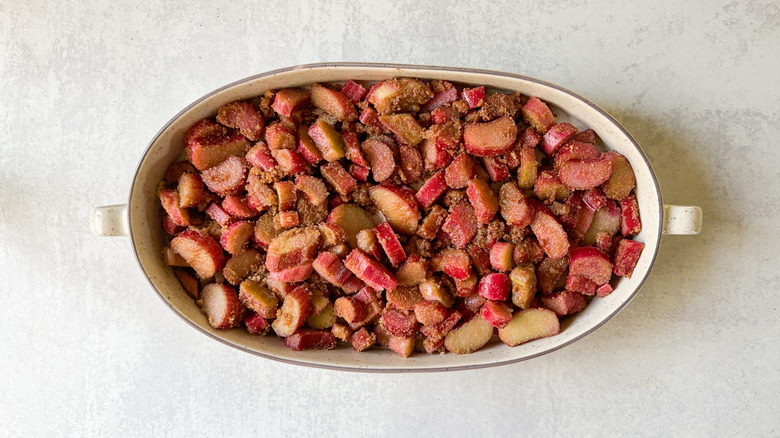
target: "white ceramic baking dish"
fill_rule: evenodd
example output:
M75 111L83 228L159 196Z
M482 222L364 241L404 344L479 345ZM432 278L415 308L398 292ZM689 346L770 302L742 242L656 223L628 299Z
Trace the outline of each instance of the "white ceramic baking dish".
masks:
M648 277L657 253L662 234L697 234L701 228L702 213L700 207L672 206L663 204L658 182L647 158L631 135L611 116L588 100L559 86L528 77L507 73L462 68L360 63L325 63L296 66L268 72L237 81L207 94L186 107L166 124L152 140L140 160L130 189L128 204L96 208L91 217L94 234L105 236L129 235L139 265L153 288L168 307L192 327L209 337L230 346L264 358L294 364L342 370L374 372L421 372L481 368L522 361L562 348L599 328L628 304ZM262 94L267 90L307 85L313 82L342 82L348 79L371 82L402 76L429 79L444 79L460 84L476 84L502 91L516 91L538 97L550 104L558 120L568 121L581 128L593 128L607 149L615 150L628 158L635 171L637 182L636 192L644 228L636 239L645 243L645 248L631 279L620 278L613 293L604 298L594 299L584 311L563 320L561 333L557 336L536 340L510 349L496 339L471 355L435 355L417 354L403 359L387 349L374 349L359 354L348 347L327 351L293 351L285 347L281 338L252 336L240 329L219 331L210 327L204 315L182 288L176 276L162 261L161 250L166 241L161 225L162 213L156 191L158 182L164 177L167 167L181 156L183 145L183 136L188 127L202 118L214 116L218 107L226 103Z

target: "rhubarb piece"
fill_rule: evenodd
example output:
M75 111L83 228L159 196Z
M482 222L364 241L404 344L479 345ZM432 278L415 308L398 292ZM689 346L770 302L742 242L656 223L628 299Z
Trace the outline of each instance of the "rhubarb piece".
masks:
M171 247L167 246L163 249L163 260L165 264L169 266L184 267L189 267L189 266L184 258L173 250Z
M529 226L533 218L534 212L527 202L525 197L522 192L514 182L509 182L502 185L499 191L498 203L500 207L501 216L505 219L508 224L519 227Z
M373 333L369 332L363 327L357 331L352 334L350 338L350 342L356 351L361 352L375 345L376 341L376 337Z
M429 210L427 216L422 221L417 231L417 235L429 241L433 240L436 236L448 215L447 211L439 205L433 205Z
M595 159L573 159L566 162L560 168L558 173L560 181L569 188L577 190L584 190L596 187L607 181L612 173L613 165L609 159L605 158L597 158Z
M595 146L597 139L597 135L593 129L589 129L580 132L572 137L571 141L575 141L579 142L588 143Z
M210 119L202 119L191 126L185 134L184 141L185 145L189 148L193 144L197 143L197 141L208 137L212 137L216 138L225 136L229 131L222 125ZM180 173L168 178L168 182L177 181L180 175ZM176 170L186 170L186 167L182 167Z
M248 333L252 335L263 335L267 334L268 330L270 329L270 325L267 320L260 315L252 312L248 312L248 314L244 317L243 321L245 326Z
M377 290L391 290L397 288L397 282L393 276L386 267L359 249L354 249L347 257L344 262L346 267L355 274L355 275L369 286Z
M419 326L413 312L405 312L393 307L387 307L380 317L380 323L385 330L392 336L411 337L417 333Z
M407 184L411 184L417 182L421 177L423 169L423 162L419 151L411 146L401 145L399 149L400 167L398 168L402 181Z
M223 226L227 226L234 218L228 213L218 204L213 203L205 210L206 214L219 224Z
M513 304L520 309L528 309L537 291L537 278L533 264L522 264L515 267L511 272L509 276L511 283L511 299Z
M513 347L532 340L557 335L560 331L560 324L557 315L551 310L540 308L535 308L516 312L509 324L503 328L498 330L499 338L508 346Z
M167 189L161 191L159 194L160 201L170 220L175 224L181 226L187 226L191 224L189 213L186 209L181 206L181 202L179 194L176 190Z
M444 321L447 316L447 308L437 301L419 300L414 306L413 310L414 310L415 317L422 325L433 325Z
M611 236L618 232L621 226L621 213L620 209L615 202L610 200L604 207L595 212L590 225L582 240L587 245L591 245L595 243L596 237L599 233L604 233Z
M415 195L415 197L422 207L427 210L448 188L445 179L445 173L442 171L438 171L427 180L420 188Z
M438 323L421 327L420 331L429 338L434 339L443 339L455 326L464 316L457 310L449 310L445 319Z
M487 344L494 332L494 327L484 319L481 315L477 315L469 321L448 333L445 338L445 347L450 351L457 354L467 354L475 351Z
M179 177L178 185L179 205L183 208L196 207L204 197L205 194L203 181L200 176L192 173L184 173Z
M413 193L407 189L395 186L383 184L369 188L369 194L371 199L392 227L398 232L404 235L413 235L417 229L418 224L420 217L420 213Z
M288 294L294 290L298 286L288 283L274 279L266 275L263 280L267 287L282 301Z
M448 105L438 107L431 112L431 121L435 124L441 125L451 121L459 118L460 114L452 105Z
M497 328L504 328L512 319L512 308L503 302L487 300L480 310L480 316L491 325Z
M431 142L433 142L438 149L447 150L457 148L460 143L463 128L460 121L454 121L439 125L431 125L425 133L425 137Z
M490 254L490 263L493 269L500 272L508 272L513 268L514 264L513 257L515 245L513 243L503 242L497 242L491 247Z
M334 305L325 297L327 304L321 312L311 315L307 318L306 325L311 328L317 330L322 330L331 328L336 322L337 318L334 314Z
M259 211L255 208L251 208L247 201L247 198L233 195L226 195L222 202L222 209L233 217L240 219L249 219L259 216ZM262 208L262 205L256 206Z
M232 102L220 107L216 118L219 123L231 128L239 129L240 133L250 140L255 141L259 139L264 127L264 120L258 110L251 104L247 102Z
M272 154L278 163L278 165L282 172L287 175L293 175L309 171L308 170L308 164L304 158L300 154L293 150L287 149L272 150Z
M401 310L408 311L414 310L416 305L424 299L417 286L400 286L391 291L386 291L385 296L388 303Z
M395 276L398 282L399 286L410 286L419 285L427 277L427 261L423 259L417 254L411 254L401 265L396 272Z
M485 123L467 123L464 128L463 135L464 143L467 151L473 155L483 157L499 155L509 152L513 147L518 131L513 119L508 116L503 116L493 121Z
M401 140L405 144L411 146L415 146L423 140L424 134L424 130L413 116L409 114L403 113L404 114L380 115L379 119L381 123Z
M632 195L625 198L620 201L621 221L620 231L623 236L629 236L637 234L641 231L642 227L639 215L639 210L637 200L635 195Z
M270 290L264 286L252 280L245 280L240 284L239 291L239 298L242 304L262 317L266 319L272 319L276 317L278 302L277 296Z
M382 254L382 248L377 237L377 232L373 229L366 229L359 232L356 237L357 243L357 247L378 260L381 260Z
M635 268L644 247L643 243L629 239L621 239L618 244L615 252L614 261L614 273L619 276L630 278Z
M236 326L240 319L240 303L235 291L232 287L224 284L211 283L205 286L202 291L200 301L202 309L206 315L209 323L214 329L228 329Z
M509 168L504 157L497 157L485 157L482 159L484 167L491 181L498 182L508 181L510 178L510 173Z
M576 292L567 290L542 297L542 304L547 308L553 311L557 316L564 316L576 313L585 308L588 304L583 294Z
M308 134L317 146L323 158L329 162L334 162L345 156L346 152L346 146L340 133L333 126L322 119L318 119L308 130Z
M612 286L608 283L604 283L606 284L599 286L596 290L596 295L601 298L605 297L610 294L613 290Z
M367 93L367 89L352 80L348 80L341 89L341 93L348 97L352 102L356 104L361 102Z
M400 356L405 358L409 357L413 354L415 346L415 339L411 337L407 338L401 337L391 337L389 340L388 347L394 352Z
M272 322L272 327L275 333L281 337L286 337L291 335L303 325L307 319L311 311L311 293L305 286L298 286L285 296L282 306L278 309L276 319Z
M467 187L471 179L474 178L476 171L476 164L472 158L466 153L461 153L456 157L446 169L444 176L447 186L454 189L462 189Z
M544 251L538 243L538 242L534 237L530 236L515 244L516 245L513 257L515 264L530 263L537 263L543 260L545 255Z
M216 241L210 237L199 233L193 230L185 230L177 236L171 242L171 248L183 257L187 261L188 265L194 269L199 278L204 279L212 277L224 266L224 257L222 249Z
M377 128L383 128L383 126L379 119L379 116L374 108L369 107L362 110L360 114L359 121L365 125Z
M271 153L267 146L264 143L260 142L248 151L245 156L246 161L251 165L259 168L265 171L270 171L277 167L278 163Z
M604 155L613 162L613 170L609 179L602 187L606 196L611 199L617 200L621 200L627 197L636 186L636 180L634 172L627 158L615 152L610 152Z
M365 285L360 279L353 275L343 284L342 289L346 294L354 294L360 291Z
M590 210L595 212L606 205L607 199L605 195L601 189L597 188L593 188L588 190L583 194L582 199L584 203Z
M186 227L178 224L174 223L172 219L166 214L163 220L163 227L166 233L170 235L175 235L186 229ZM230 218L228 214L228 221Z
M511 283L508 275L501 273L492 273L484 276L480 279L477 288L478 294L490 300L503 301L508 300Z
M333 285L341 287L349 278L352 274L344 265L338 256L328 251L323 251L319 255L312 264L314 269L322 278Z
M341 297L335 300L333 310L334 308L334 315L343 319L350 324L357 323L365 318L367 311L365 303L352 297Z
M313 139L309 136L307 128L302 125L298 127L298 139L296 151L299 154L311 165L316 165L324 159L319 149Z
M421 112L430 112L439 107L448 104L457 100L458 95L457 88L451 87L441 91L435 92L433 97L421 108Z
M247 249L247 250L232 256L226 263L222 272L226 280L231 284L236 285L243 281L246 277L255 272L262 266L262 259L260 253L253 249Z
M530 202L535 211L534 217L530 225L532 231L538 240L545 253L551 258L558 259L566 255L569 248L568 236L561 225L544 205L535 200L531 200Z
M366 97L366 100L375 107L380 114L386 114L411 111L418 112L422 106L433 98L434 94L429 85L421 80L409 78L394 78L379 83L373 86Z
M277 181L274 185L278 201L278 206L280 211L294 210L297 203L296 191L295 184L291 181Z
M475 178L470 181L466 192L470 202L474 209L477 220L481 223L486 224L490 222L498 211L499 206L498 199L488 184L485 181Z
M326 221L341 226L347 234L350 246L353 248L357 248L357 235L361 230L373 228L374 222L365 210L354 204L349 203L339 205L331 210Z
M348 122L357 119L357 112L353 103L350 99L341 92L323 86L316 83L311 86L311 101L314 106L321 109L337 118L339 120Z
M348 255L351 250L348 244L344 243L334 245L327 248L327 252L328 251L334 254L342 260Z
M291 117L293 113L303 108L310 100L309 92L307 90L299 88L286 88L277 91L274 97L274 100L271 106L275 112L284 117Z
M253 233L255 227L251 222L243 221L237 221L230 224L220 237L220 243L227 252L231 254L237 254L243 250Z
M469 255L479 275L485 275L490 272L491 267L490 262L490 257L489 253L486 248L478 247L480 246L471 245L468 249Z
M321 233L322 241L322 245L325 247L329 247L347 242L348 237L346 231L340 226L334 223L329 223L325 222L317 225Z
M573 141L568 141L555 153L554 160L554 168L559 169L568 161L576 159L597 159L602 155L592 144Z
M544 134L555 125L555 119L547 104L535 97L531 97L523 106L521 110L524 118L539 134Z
M313 271L313 266L311 262L307 262L299 265L277 271L270 272L268 275L272 279L289 283L296 283L305 281L310 277Z
M384 304L379 298L374 290L368 287L363 287L360 291L353 296L353 298L363 303L366 308L366 317L362 320L355 323L349 324L350 329L355 330L367 324L375 322L383 312Z
M545 296L553 292L556 288L558 284L563 278L569 263L567 256L559 259L545 258L537 267L536 274L538 279L537 283L538 287Z
M239 194L243 191L247 176L248 166L246 162L243 158L237 156L231 155L223 162L202 172L201 174L204 184L213 192L222 196Z
M321 330L301 329L285 338L285 346L295 351L312 350L329 350L335 348L336 344L335 336L329 331Z
M337 339L348 342L352 332L348 325L339 322L335 322L331 327L331 331Z
M421 145L420 149L423 159L425 169L430 170L437 170L445 167L451 162L452 157L449 151L439 148L434 141L424 140Z
M223 162L231 156L236 156L243 157L246 153L249 146L247 139L242 135L237 133L231 135L215 137L211 136L195 140L188 145L188 152L189 158L192 163L198 170L202 171L206 170Z
M569 123L564 122L552 126L543 136L541 144L541 150L549 156L552 156L561 146L578 132L578 129Z
M467 102L469 108L481 107L485 102L486 93L483 85L475 88L464 88L461 94L462 98Z
M470 276L464 279L455 279L455 294L460 297L466 297L470 296L475 295L478 282L478 277L473 272Z
M357 182L342 166L339 162L333 162L323 166L320 168L322 175L328 183L332 185L339 194L344 195L348 194L357 188Z
M368 181L368 178L370 173L370 169L353 163L349 167L349 173L358 181L364 182Z
M540 171L538 175L533 187L535 195L542 200L547 202L551 202L554 200L563 200L569 197L572 193L571 189L564 185L552 171Z
M451 212L442 225L441 230L448 234L453 243L460 249L464 248L473 238L476 234L477 228L477 218L474 211L474 208L470 205L462 203L452 208Z
M257 245L263 248L268 248L272 241L280 232L275 228L273 214L267 213L259 218L256 224L253 239Z
M591 296L595 294L597 287L596 283L589 279L583 276L569 274L566 279L565 290L570 291L577 292L582 294Z
M523 147L520 153L520 166L517 172L518 185L522 190L532 189L537 179L538 167L539 164L536 158L535 148L531 147Z
M269 245L266 260L266 266L270 272L275 272L285 270L312 261L316 255L321 243L321 233L317 227L308 227L289 230L281 233L272 240Z
M388 257L390 262L393 267L397 266L406 259L406 254L397 236L388 222L383 222L374 227L377 239Z
M602 252L608 255L613 254L613 247L617 242L614 241L613 236L606 233L597 233L595 240L595 246Z
M303 192L309 202L314 205L320 205L324 204L328 196L328 192L324 183L318 178L308 175L297 175L295 181L295 188Z
M470 277L473 273L471 269L471 260L468 254L463 250L450 248L446 248L441 251L439 255L441 258L441 267L444 273L457 280L464 280Z
M200 286L198 280L186 271L181 269L177 269L174 271L186 293L195 300L198 300L200 295Z
M430 301L436 301L448 308L454 304L453 298L442 285L442 284L433 279L428 279L419 284L419 290L423 298Z
M373 177L376 182L382 182L389 178L395 170L395 160L393 156L393 152L388 145L381 141L370 138L361 143L361 148L370 164Z

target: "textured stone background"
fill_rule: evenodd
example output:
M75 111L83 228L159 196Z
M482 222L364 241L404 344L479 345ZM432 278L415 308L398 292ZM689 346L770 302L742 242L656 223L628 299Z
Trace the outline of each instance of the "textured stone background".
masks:
M216 2L212 7L189 1L9 1L0 2L0 315L0 421L9 436L309 436L480 436L777 435L780 431L776 407L780 400L779 233L780 8L775 1L619 2L607 1L373 2ZM249 75L285 66L318 61L371 61L476 67L527 74L569 87L612 112L642 144L658 174L666 202L701 205L705 212L704 232L698 237L665 237L652 277L629 307L598 331L565 349L525 363L478 371L417 375L348 374L277 364L236 351L197 334L162 305L136 267L127 238L93 238L87 222L92 207L124 201L139 156L158 129L182 107L214 88Z

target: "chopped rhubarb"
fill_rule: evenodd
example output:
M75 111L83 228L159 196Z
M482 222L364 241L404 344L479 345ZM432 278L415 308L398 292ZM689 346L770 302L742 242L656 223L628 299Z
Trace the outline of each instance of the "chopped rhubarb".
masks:
M384 184L370 187L369 194L371 199L385 218L396 231L404 235L413 235L417 229L420 216L420 212L418 208L414 193L407 189L389 184Z
M188 161L180 161L174 163L170 165L166 172L165 183L174 183L179 181L182 175L189 173L192 174L197 174L198 170Z
M220 237L220 243L225 250L231 254L236 254L243 250L252 235L254 231L254 226L251 222L243 221L238 221L230 224Z
M417 182L421 177L423 169L423 164L422 157L419 151L412 147L404 145L399 146L399 157L400 165L398 168L399 173L403 182L407 184L411 184Z
M478 294L489 300L506 301L509 297L511 283L509 278L506 274L500 273L492 273L484 276L480 279L477 288Z
M408 311L414 310L417 303L423 301L423 297L419 290L419 287L415 286L400 286L393 290L385 292L385 296L389 304L401 310Z
M477 315L459 327L449 332L446 336L444 346L450 351L457 354L467 354L475 351L487 344L494 332L494 327L484 319L481 315Z
M493 121L485 123L467 123L464 128L463 137L466 149L471 154L482 157L500 155L510 151L514 144L518 131L514 121L511 117L503 116Z
M253 105L248 102L232 102L220 107L216 118L218 122L231 128L239 129L240 133L250 140L255 141L259 139L263 131L265 125L264 120L259 112Z
M420 146L421 156L422 154L425 169L430 170L437 170L446 167L452 160L452 156L449 151L439 148L434 141L424 140Z
M286 88L276 92L272 106L275 112L284 117L290 117L295 112L301 109L310 101L309 91L299 88Z
M439 107L446 104L453 102L457 99L458 95L457 89L455 87L451 87L441 91L436 92L434 95L421 109L422 112L430 112Z
M578 132L577 128L569 123L565 122L552 126L544 135L541 144L541 150L549 156L552 156L561 146Z
M596 158L594 159L573 159L566 162L561 166L558 172L560 180L566 187L577 190L584 190L596 187L607 181L612 173L613 165L609 159L605 158Z
M469 108L475 108L484 105L486 95L484 86L480 86L473 88L464 88L461 95L468 105Z
M525 263L537 263L543 260L545 255L544 251L535 238L531 236L529 236L516 244L513 256L514 262L518 264Z
M275 189L278 201L278 206L280 211L292 210L296 208L297 201L295 184L291 181L281 181L274 183L274 189Z
M419 327L418 323L414 315L414 313L394 308L386 308L385 310L380 318L380 323L385 330L392 336L411 337L415 335Z
M382 248L377 237L377 232L373 229L365 229L358 232L356 237L357 243L357 247L378 260L381 260L382 254Z
M476 234L478 224L474 208L470 205L462 203L452 208L452 209L441 227L444 232L447 233L457 248L462 249L471 241Z
M558 284L563 278L569 263L568 257L563 257L558 259L546 258L537 266L536 273L538 287L545 296L553 292L556 288Z
M423 140L424 130L413 116L409 114L393 114L391 115L383 115L379 116L380 122L388 129L401 139L403 143L411 146L415 146Z
M455 294L460 297L478 296L480 295L476 295L476 290L478 282L478 278L477 275L472 273L470 276L463 280L455 279Z
M441 268L444 273L457 280L465 280L473 274L471 268L471 260L466 251L452 248L445 248L439 255L441 258Z
M353 103L350 99L341 92L316 83L311 86L311 101L313 105L336 117L339 121L352 121L357 119L357 112Z
M302 156L306 162L312 165L316 165L324 159L319 149L313 139L309 136L308 131L305 126L302 125L298 127L298 140L296 149L296 152Z
M365 99L373 105L380 114L387 114L395 112L419 111L421 106L433 98L434 94L429 85L426 83L417 79L407 78L393 78L377 84L371 88Z
M368 349L377 343L375 334L367 331L364 326L357 331L353 333L350 337L350 342L353 347L356 351L361 352Z
M419 284L419 290L423 298L430 301L436 301L448 308L454 304L453 298L441 283L433 279L428 279Z
M389 178L395 170L396 166L393 152L388 145L381 141L370 138L361 143L361 148L367 159L370 164L373 177L376 182L381 182Z
M530 97L521 110L524 118L538 133L543 134L547 133L549 129L555 125L555 119L547 104L535 97Z
M541 300L545 308L552 310L556 315L561 316L569 315L581 311L587 306L587 302L583 294L579 292L566 290L546 296L541 297Z
M202 119L191 126L185 134L184 141L185 144L188 148L199 140L209 137L214 137L216 138L225 136L229 131L222 125L211 119ZM169 182L177 181L180 174L168 179Z
M262 264L262 258L259 252L253 249L248 249L231 257L226 263L222 271L225 278L231 285L237 285L250 275L258 270Z
M589 279L597 285L601 285L608 282L611 277L613 266L606 255L594 247L579 247L571 251L569 269L570 275L577 276L581 276Z
M317 227L308 227L306 228L297 228L283 232L275 237L269 244L266 260L266 267L272 272L280 271L313 261L321 244L321 233Z
M451 121L459 118L460 114L453 106L449 105L446 105L435 108L431 113L431 121L435 124L444 124Z
M271 153L267 146L263 143L258 143L247 152L245 158L248 163L265 171L270 171L277 167L278 163Z
M493 269L500 272L509 272L514 266L513 254L515 245L513 243L505 242L497 242L490 248L490 262Z
M591 144L571 140L561 147L559 148L554 157L554 166L557 170L568 161L576 159L595 159L600 157L601 153Z
M181 207L185 208L194 207L200 204L205 195L204 186L203 182L200 176L192 173L183 173L180 177L178 183L179 202Z
M376 290L392 290L397 286L397 282L393 276L386 267L359 249L354 249L347 257L344 262L346 267L357 277Z
M512 319L512 310L510 306L502 302L489 300L480 308L480 314L488 323L497 328L502 328L509 324Z
M201 234L196 231L190 229L182 232L171 241L171 248L183 257L187 262L195 271L199 278L204 279L212 277L224 266L224 257L221 246L209 236Z
M360 84L352 80L348 80L343 86L341 90L341 93L348 97L355 104L359 103L363 100L367 93L367 89Z
M490 178L491 181L496 182L502 182L510 179L510 173L509 168L504 157L494 157L484 157L482 161L485 169Z
M545 253L551 258L558 259L566 255L568 251L569 247L568 235L563 229L561 225L544 205L534 199L528 202L530 202L535 211L534 217L530 225L532 231L538 240Z
M300 154L293 150L287 149L272 150L272 155L277 161L282 172L287 175L293 175L308 171L308 164L304 158Z
M323 158L329 162L334 162L345 156L346 152L346 146L340 133L336 130L334 126L328 123L322 119L318 119L308 130L308 134L317 146Z
M429 241L433 240L436 236L448 215L447 211L439 205L433 205L429 210L428 214L422 221L417 231L417 235Z
M641 231L642 227L639 215L639 210L637 200L635 195L632 195L625 198L620 201L621 221L620 231L623 236L629 236L637 234Z
M427 275L427 260L422 258L417 254L412 254L406 259L396 271L395 276L400 286L410 286L417 285L424 281Z
M213 203L205 210L206 214L219 224L223 226L227 226L233 219L233 217L223 209L218 203Z
M189 213L186 208L182 208L179 193L175 190L167 189L161 191L159 195L160 201L167 214L169 219L175 224L179 226L187 226L191 224Z
M340 297L334 301L334 315L345 320L347 323L352 324L356 323L364 319L367 313L366 304L363 302L353 297Z
M566 279L566 283L565 290L570 291L578 292L584 295L594 295L597 288L596 283L588 278L580 275L575 275L569 274Z
M318 178L308 175L297 175L295 181L295 188L303 192L309 202L314 205L320 205L324 204L328 196L328 191L323 181Z
M203 171L221 163L231 156L244 156L249 148L249 143L243 135L238 133L230 135L216 137L211 136L194 140L188 145L188 154L191 162L198 170Z
M613 171L608 181L603 184L603 189L606 196L611 199L621 200L627 197L636 186L636 180L634 172L627 158L615 152L610 152L604 155L613 162Z
M200 293L200 285L197 279L191 275L186 270L178 269L174 271L187 294L192 298L196 300L199 299Z
M508 224L520 227L529 226L533 218L534 212L528 203L523 193L514 182L509 182L502 185L499 191L498 203L500 207L500 211L501 215Z
M644 247L643 243L629 239L621 239L619 242L615 251L614 262L614 273L617 275L630 278L635 268Z
M498 199L488 184L479 178L475 178L470 181L466 192L469 200L474 209L477 220L481 223L486 224L491 221L498 211L499 207Z
M339 205L332 209L328 216L326 221L341 226L347 234L350 246L354 248L357 247L357 234L362 230L372 228L375 224L373 220L364 209L354 204L349 203Z
M545 170L538 173L536 180L533 185L534 192L537 197L546 202L550 202L554 200L562 201L567 198L572 194L572 190L563 184L559 179L552 171Z
M268 274L269 278L287 283L294 283L306 281L311 275L313 271L313 266L311 262L306 262L306 263L277 271L273 271Z
M323 330L301 329L296 331L296 332L285 338L285 346L295 351L310 350L329 350L336 347L336 341L335 336L329 331Z
M295 227L300 225L300 217L298 211L281 211L275 216L274 221L275 226L279 229L285 229Z
M621 213L620 209L614 201L610 200L605 206L595 212L591 221L591 224L583 238L583 242L588 245L595 243L596 237L599 233L605 233L610 236L618 232L621 226Z
M539 164L536 158L536 149L533 147L522 147L520 154L520 166L517 171L517 177L518 185L522 190L532 189L537 179L538 167Z
M406 254L396 234L393 230L389 223L385 221L374 227L375 232L378 240L393 267L397 266L406 259Z
M607 199L604 193L601 189L597 188L592 189L588 190L583 194L582 199L586 206L591 210L595 212L606 205Z
M339 194L346 195L348 194L357 188L357 182L343 167L339 162L333 162L325 165L320 168L323 178L334 187Z
M184 267L189 267L185 259L168 246L163 249L163 260L165 264L169 266Z
M533 264L519 264L510 272L509 277L511 284L511 300L514 305L521 309L528 309L537 291L537 277Z
M238 298L234 289L228 285L223 284L211 283L204 287L200 297L201 307L206 315L209 323L214 329L228 329L237 325L240 321L240 304Z
M369 107L362 110L360 114L359 121L365 125L377 128L382 128L384 125L380 122L378 112L373 108Z
M276 317L278 302L277 296L268 288L252 280L245 280L240 284L239 291L239 298L245 306L264 318L268 319L272 319Z
M413 354L415 346L415 339L411 337L400 337L394 336L389 339L388 347L394 352L400 356L405 358L409 357Z
M213 192L222 196L239 194L243 191L247 176L248 164L243 158L235 156L230 156L223 162L202 172L201 176L206 186Z
M508 325L498 330L499 338L506 344L512 347L536 339L557 335L560 331L560 323L557 316L553 311L542 308L534 308L516 312Z
M428 209L440 196L444 194L448 187L445 180L445 173L442 171L438 171L427 180L420 188L415 195L415 197L420 204L424 209Z
M432 325L440 323L447 317L447 308L437 301L421 300L415 304L413 309L416 318L422 325Z
M253 208L247 203L247 198L233 195L227 195L222 202L222 209L233 217L239 219L250 219L258 216L259 212L257 209Z
M474 178L476 170L476 164L472 158L466 153L462 153L455 157L445 171L445 180L448 187L455 189L462 189L467 187L471 179Z

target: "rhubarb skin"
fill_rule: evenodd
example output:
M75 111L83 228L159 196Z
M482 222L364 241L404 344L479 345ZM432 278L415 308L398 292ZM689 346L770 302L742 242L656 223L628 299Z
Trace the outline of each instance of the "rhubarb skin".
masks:
M354 249L347 257L344 262L345 266L357 277L371 287L377 290L394 290L397 286L397 282L392 274L386 267L359 249Z

